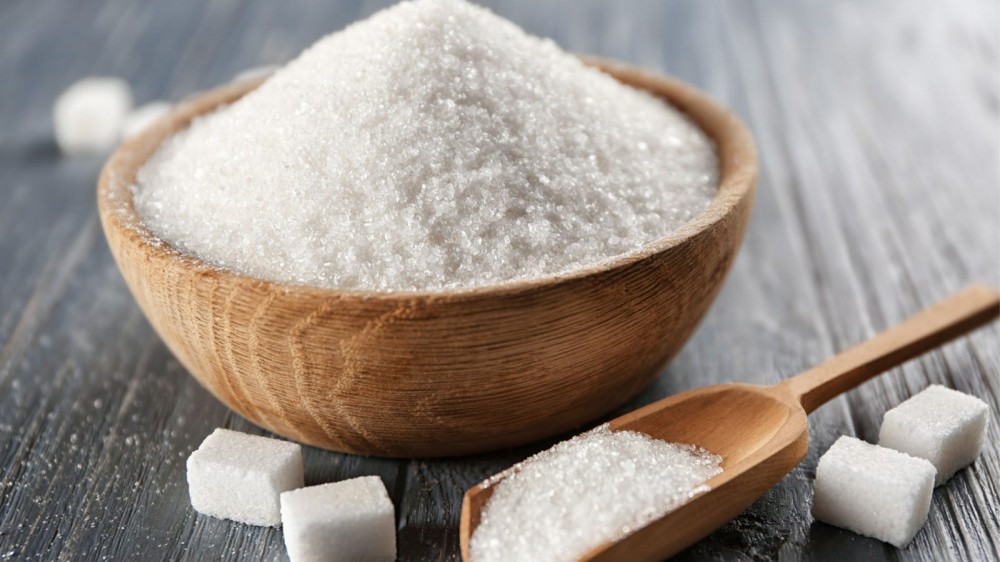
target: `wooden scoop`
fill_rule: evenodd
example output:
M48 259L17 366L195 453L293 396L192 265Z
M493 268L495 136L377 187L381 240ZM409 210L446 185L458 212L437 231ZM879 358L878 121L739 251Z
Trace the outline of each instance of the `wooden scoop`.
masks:
M620 540L595 547L580 559L585 561L658 560L674 555L734 518L802 461L808 449L807 415L827 401L877 375L1000 316L1000 293L986 286L973 286L914 316L899 325L832 358L818 366L774 386L726 384L698 389L672 396L610 421L611 430L635 430L669 442L696 444L723 457L723 472L706 483L708 489L682 506ZM460 532L463 560L470 562L470 542L486 503L504 473L471 488L464 497Z

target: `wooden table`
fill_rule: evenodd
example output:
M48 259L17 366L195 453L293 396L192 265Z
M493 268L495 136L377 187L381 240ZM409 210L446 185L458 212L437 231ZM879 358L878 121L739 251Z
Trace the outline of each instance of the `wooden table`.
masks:
M537 34L552 36L568 49L618 58L677 75L711 92L745 118L759 141L762 174L755 212L744 247L720 297L688 347L628 409L689 388L724 381L773 383L807 367L975 280L1000 285L1000 139L997 4L985 2L687 2L495 0L488 5ZM217 402L188 376L152 331L128 293L105 246L95 211L94 186L102 158L61 159L53 143L50 120L52 100L74 80L90 74L119 75L131 81L139 103L162 97L175 100L225 81L247 66L284 62L323 34L368 15L387 2L173 0L169 2L4 0L0 10L0 559L282 559L281 530L246 526L196 515L189 506L183 461L216 426L261 432ZM901 368L826 406L813 416L810 452L803 464L739 518L682 555L680 559L1000 560L1000 422L1000 332L995 324ZM904 551L812 521L809 510L816 459L842 433L875 441L883 412L933 381L979 396L990 403L994 416L985 450L975 465L936 490L927 526ZM470 458L400 461L363 458L310 449L306 453L307 484L377 473L385 480L396 506L401 560L456 560L458 512L463 489L547 444Z

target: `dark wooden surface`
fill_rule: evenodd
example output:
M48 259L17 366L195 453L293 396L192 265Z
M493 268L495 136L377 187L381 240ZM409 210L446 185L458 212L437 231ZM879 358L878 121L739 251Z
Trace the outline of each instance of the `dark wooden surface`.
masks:
M774 383L866 337L972 281L1000 284L1000 110L998 6L995 2L705 2L496 0L487 4L534 33L551 36L570 49L617 58L673 73L713 93L745 118L759 140L762 170L758 201L745 245L720 298L687 348L629 408L687 388L727 381ZM244 67L287 60L318 37L370 13L387 2L194 0L151 2L115 0L1 0L0 5L0 560L53 559L282 559L281 532L197 516L189 507L183 467L187 455L216 426L260 432L228 411L189 377L155 336L128 293L103 242L93 201L100 158L61 159L53 145L49 113L55 96L75 79L90 74L115 74L131 81L139 101L177 99L227 80ZM811 417L812 441L807 460L741 517L682 555L680 559L761 560L1000 560L1000 423L1000 330L994 325L898 369L827 405ZM811 521L811 482L818 457L841 432L876 441L882 412L932 382L942 383L986 399L994 415L985 450L975 465L936 490L928 523L908 548L901 550ZM403 461L368 459L308 449L307 484L373 473L383 477L397 506L399 556L405 560L456 560L458 511L463 489L547 444L472 458Z

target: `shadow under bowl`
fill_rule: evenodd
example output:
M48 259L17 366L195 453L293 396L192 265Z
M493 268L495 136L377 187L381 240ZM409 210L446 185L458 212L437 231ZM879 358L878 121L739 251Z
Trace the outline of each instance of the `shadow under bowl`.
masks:
M163 141L197 117L236 100L259 85L260 81L231 84L193 98L136 138L123 144L106 163L98 185L98 207L109 246L130 290L156 331L193 376L225 404L260 426L297 441L336 451L391 457L421 457L459 455L514 446L568 431L620 406L650 382L687 341L718 292L738 250L751 211L756 181L756 153L751 135L735 116L695 89L680 82L617 63L596 59L585 59L622 82L648 91L681 109L716 142L720 165L718 194L699 216L670 235L607 263L555 276L458 291L390 293L336 290L266 281L216 268L169 246L147 230L134 208L131 189L137 172Z

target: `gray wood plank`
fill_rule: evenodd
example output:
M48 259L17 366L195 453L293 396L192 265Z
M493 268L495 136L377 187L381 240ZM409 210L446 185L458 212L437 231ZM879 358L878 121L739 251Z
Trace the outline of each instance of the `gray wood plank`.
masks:
M660 378L622 411L689 388L725 381L771 383L799 371L974 280L1000 285L1000 112L998 10L996 3L874 2L857 3L573 1L495 0L486 4L535 33L553 37L569 49L628 60L684 78L714 94L747 120L761 147L760 193L747 240L724 290L696 336ZM219 425L262 433L215 401L189 377L158 340L127 293L100 236L92 198L100 158L60 159L51 141L50 103L70 81L87 74L121 75L132 83L139 101L181 98L223 81L250 65L285 61L318 37L385 6L389 0L292 3L182 0L174 2L23 0L0 3L0 77L0 114L0 559L282 559L281 533L197 516L188 507L183 461L207 433ZM976 464L936 491L929 524L904 551L811 521L811 482L818 456L842 432L875 441L883 411L933 381L946 384L988 400L994 413L1000 408L1000 331L994 325L878 379L822 408L811 418L812 444L806 461L739 518L683 554L680 559L804 559L999 560L1000 428L992 423L986 449ZM373 473L382 476L396 505L401 560L456 560L458 510L464 488L549 444L460 459L398 461L341 455L309 448L306 454L307 483L317 483Z

